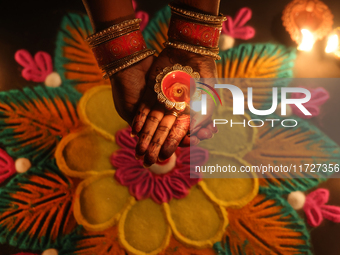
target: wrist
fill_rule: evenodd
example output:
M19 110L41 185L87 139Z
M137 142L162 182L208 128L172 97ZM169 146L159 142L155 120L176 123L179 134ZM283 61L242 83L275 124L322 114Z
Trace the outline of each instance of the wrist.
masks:
M164 45L167 47L171 47L192 52L198 54L211 57L218 61L221 58L217 55L219 51L218 46L219 39L222 29L222 25L226 18L222 14L218 15L209 15L183 9L174 4L170 4L172 14L168 32L168 41Z
M84 5L89 16L94 32L95 33L109 27L122 22L126 20L135 19L135 13L133 8L132 1L128 1L94 0L83 0Z
M99 67L101 68L104 74L104 79L154 54L154 51L147 48L147 47L140 29L140 19L134 19L132 20L128 20L114 25L90 36L86 40L91 48Z
M95 33L99 31L103 30L116 24L129 20L135 19L135 13L131 13L124 16L118 17L114 19L106 20L92 20L92 21L94 32Z
M205 24L199 21L190 20L190 19L182 17L174 13L171 18L169 27L168 34L169 41L174 43L179 42L185 43L191 45L209 48L213 51L218 51L218 46L220 34L221 34L222 26L218 25Z
M219 8L220 0L201 1L199 0L177 0L173 2L178 5L180 7L186 9L190 9L197 12L205 14L214 15L218 15L219 11Z

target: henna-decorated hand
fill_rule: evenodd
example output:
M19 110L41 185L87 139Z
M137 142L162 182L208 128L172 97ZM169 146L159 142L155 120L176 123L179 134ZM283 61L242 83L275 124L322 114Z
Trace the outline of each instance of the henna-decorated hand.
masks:
M212 126L211 119L213 108L213 103L208 99L208 110L210 110L207 115L203 116L199 114L195 115L192 120L192 129L190 138L186 136L190 126L190 115L182 115L176 119L174 115L165 115L165 107L157 101L156 93L154 92L155 78L166 67L175 65L177 63L183 66L188 66L192 67L194 71L199 73L202 78L216 78L217 76L215 61L211 58L182 50L171 48L165 48L155 61L151 67L145 94L142 100L132 124L132 133L139 136L139 140L136 149L136 157L141 159L144 155L144 165L149 166L157 162L157 160L163 161L171 156L179 145L187 146L191 144L196 144L201 140L211 138L218 130Z
M148 74L150 68L154 59L153 55L117 73L110 78L112 87L112 93L114 101L115 106L118 113L121 117L131 125L133 118L140 103L146 87L146 78Z

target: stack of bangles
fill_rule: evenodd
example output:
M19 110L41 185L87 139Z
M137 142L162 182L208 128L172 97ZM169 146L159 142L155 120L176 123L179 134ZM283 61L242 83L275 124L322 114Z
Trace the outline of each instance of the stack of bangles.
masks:
M90 36L85 40L91 48L99 66L102 70L105 78L106 78L138 62L155 53L155 51L148 49L140 30L140 19L135 19L131 20L128 20L112 26L106 29L96 33Z
M172 14L168 32L168 40L164 44L165 47L170 47L198 54L218 60L220 60L218 44L223 22L227 19L221 14L216 16L203 14L186 10L170 4ZM159 102L165 105L166 110L166 114L170 114L177 117L182 113L190 113L190 102L186 101L178 101L177 99L187 98L182 94L186 91L191 91L190 79L200 79L200 74L188 66L183 66L178 63L173 66L164 68L162 72L157 75L154 90L158 95L157 97ZM172 96L169 96L170 92L166 91L174 85L172 84L181 84L182 88L177 89ZM190 99L191 100L200 100L201 91L195 90Z
M214 58L215 60L219 60L220 58L218 54L219 50L218 45L223 23L227 18L221 14L217 16L203 14L182 9L170 3L170 6L172 14L168 34L168 41L163 44L167 47L171 47L179 49Z

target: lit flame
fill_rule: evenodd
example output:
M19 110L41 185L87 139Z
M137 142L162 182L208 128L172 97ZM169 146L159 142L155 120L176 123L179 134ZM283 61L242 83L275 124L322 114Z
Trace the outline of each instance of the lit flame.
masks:
M308 30L306 29L302 29L301 32L302 36L302 40L300 45L298 46L298 50L305 51L311 51L315 42L313 34Z
M332 34L334 35L330 35L328 39L327 45L325 51L327 53L332 53L336 51L337 49L338 51L339 45L339 38L337 34Z

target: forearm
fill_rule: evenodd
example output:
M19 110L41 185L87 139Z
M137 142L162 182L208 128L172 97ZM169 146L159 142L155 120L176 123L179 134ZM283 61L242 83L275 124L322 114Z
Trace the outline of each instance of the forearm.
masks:
M179 5L185 7L189 7L188 9L212 15L218 15L219 12L220 0L175 0L174 2Z
M89 16L92 25L95 32L102 30L115 24L119 23L128 19L134 19L135 15L131 0L83 0L83 3Z

